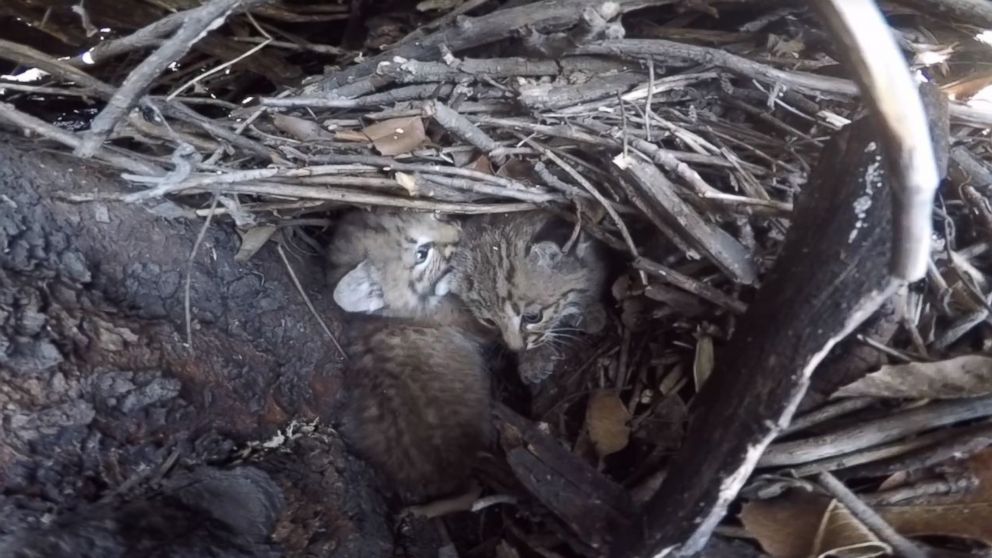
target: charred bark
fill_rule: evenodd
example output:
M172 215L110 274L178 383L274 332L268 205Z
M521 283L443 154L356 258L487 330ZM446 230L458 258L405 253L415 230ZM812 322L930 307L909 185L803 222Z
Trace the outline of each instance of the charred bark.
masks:
M247 264L234 261L239 239L228 225L209 228L191 265L192 350L185 343L184 284L188 260L201 223L162 217L152 206L117 202L69 203L61 194L121 191L122 183L110 174L63 156L10 140L0 143L0 517L0 538L26 528L39 529L48 517L68 516L51 527L64 534L66 526L92 526L95 517L106 519L99 532L120 534L121 517L149 511L169 519L169 507L148 502L173 501L217 522L215 526L190 524L190 537L198 532L227 533L223 516L210 502L190 504L177 496L170 479L204 463L229 464L233 449L249 441L264 441L292 422L322 418L321 424L333 423L341 373L340 355L304 304L277 253L267 246ZM332 429L320 426L253 460L276 483L271 491L263 473L246 486L215 497L217 507L247 497L285 501L273 536L263 536L259 546L318 556L389 556L397 543L388 522L388 510L364 464L351 458ZM292 264L307 293L332 330L340 332L339 316L324 291L320 261L297 258ZM158 540L151 531L114 538L113 544ZM209 478L241 479L241 471L211 471Z

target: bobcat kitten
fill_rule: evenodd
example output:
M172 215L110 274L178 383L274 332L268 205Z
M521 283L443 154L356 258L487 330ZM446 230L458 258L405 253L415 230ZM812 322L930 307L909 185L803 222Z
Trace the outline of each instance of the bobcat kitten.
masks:
M431 311L448 291L450 266L449 262L460 233L457 223L442 220L430 213L371 211L354 210L344 215L338 222L328 249L329 268L328 279L334 287L333 296L336 303L346 312L396 316L421 316Z
M341 432L358 453L381 472L405 500L412 501L448 494L462 488L470 475L472 465L479 452L487 448L490 435L490 393L488 372L476 343L455 328L379 319L373 319L353 330L348 343L350 360L345 383L346 404Z
M450 273L449 260L460 232L457 226L427 214L354 212L342 218L329 249L335 300L345 311L379 316L351 316L345 345L349 358L345 374L342 434L356 452L383 474L405 500L419 500L456 490L468 478L476 455L489 444L489 375L475 339L458 328L442 325L461 313L446 294Z
M517 352L556 342L573 336L587 313L598 303L605 279L605 264L592 239L581 233L569 247L573 227L554 216L541 212L527 212L509 215L487 215L468 219L463 225L462 240L453 260L454 271L451 290L460 297L475 317L486 326L499 330L506 345Z

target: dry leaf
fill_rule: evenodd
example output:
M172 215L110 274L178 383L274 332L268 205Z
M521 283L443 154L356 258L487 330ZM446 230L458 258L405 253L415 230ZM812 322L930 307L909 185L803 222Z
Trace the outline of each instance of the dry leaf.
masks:
M464 168L491 175L495 173L494 172L491 162L487 156L481 155Z
M234 259L239 262L244 262L249 260L269 240L278 227L271 225L265 225L252 228L245 231L238 230L241 241L241 245Z
M693 369L693 374L697 393L713 371L715 360L712 337L702 333L697 340Z
M967 102L980 92L990 86L992 86L992 70L974 75L949 83L941 87L950 99L963 102Z
M424 125L421 117L406 117L382 121L367 127L362 131L373 144L378 152L385 156L391 156L408 153L421 146L427 141Z
M881 369L839 389L834 393L832 397L858 397L863 396L897 398L930 398L945 399L981 396L992 393L992 357L978 354L973 354L935 362L919 362L895 365L884 365Z
M319 123L293 116L276 113L272 115L272 120L275 127L281 131L293 137L302 141L310 141L320 139L329 139L334 136L323 129Z
M630 428L628 424L631 417L625 405L614 390L600 390L595 392L590 396L586 416L586 425L589 436L598 455L604 457L622 450L628 445L630 434Z
M541 184L543 181L534 169L534 162L521 159L510 159L503 164L496 173L497 176L511 178L525 184L532 185Z
M835 556L862 558L888 555L890 547L883 543L843 506L822 496L795 490L783 497L772 500L748 503L743 507L740 517L746 530L756 537L764 550L775 558L801 558Z
M786 495L776 499L745 504L740 515L746 529L758 539L764 549L775 558L804 558L811 556L835 555L843 547L845 557L852 552L874 552L881 548L877 539L842 507L832 503L828 498L799 491L791 491ZM977 490L945 497L934 503L881 506L874 507L881 517L898 532L908 537L931 536L954 537L976 541L992 546L992 448L970 457L965 463L967 468L979 481ZM860 556L874 554L854 554Z
M740 517L744 527L749 533L755 536L763 549L774 558L809 558L815 537L826 506L826 499L798 491L791 491L785 496L769 500L746 503L741 510Z
M804 51L806 47L804 43L801 39L787 39L777 35L771 34L768 38L768 47L775 56L798 58L800 54Z
M813 555L817 557L838 556L854 558L869 558L891 555L892 548L887 544L879 540L875 534L850 513L848 509L833 499L827 507L814 540Z

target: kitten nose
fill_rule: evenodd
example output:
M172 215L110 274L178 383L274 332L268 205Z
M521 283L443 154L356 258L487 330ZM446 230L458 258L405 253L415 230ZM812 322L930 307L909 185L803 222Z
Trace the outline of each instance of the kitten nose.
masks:
M504 328L503 336L508 348L516 352L521 351L525 349L525 343L520 331L515 329L511 330L505 330Z

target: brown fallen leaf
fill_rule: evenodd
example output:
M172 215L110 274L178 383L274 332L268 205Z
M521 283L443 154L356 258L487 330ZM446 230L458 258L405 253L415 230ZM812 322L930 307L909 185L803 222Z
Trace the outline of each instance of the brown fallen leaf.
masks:
M464 168L492 175L495 173L490 159L485 155L480 155Z
M950 99L962 102L966 102L980 92L988 87L992 86L992 71L985 71L977 74L972 74L965 78L944 85L940 88L947 94Z
M420 117L405 117L382 121L364 128L362 132L373 144L376 149L381 155L390 156L408 153L426 143L427 139L423 122Z
M293 116L276 113L272 115L272 120L275 127L281 131L301 141L311 141L319 139L331 139L333 135L316 122Z
M971 354L934 362L918 362L903 364L882 366L879 370L837 390L831 397L853 397L916 398L948 399L983 396L992 393L992 357L978 354Z
M708 378L714 368L715 360L714 350L712 337L706 334L700 334L697 342L694 360L693 374L697 392Z
M586 426L589 437L597 454L601 458L624 449L629 443L630 431L629 422L631 417L625 405L614 390L600 390L593 393L589 399L586 415Z
M809 556L872 556L883 548L882 543L841 506L824 496L794 490L781 497L770 500L750 502L743 506L740 517L745 527L774 558L805 558ZM967 459L963 464L978 480L978 488L973 491L944 497L931 503L884 506L875 506L875 511L898 532L909 537L932 536L962 538L992 546L992 449L988 449Z

